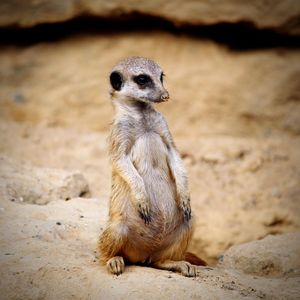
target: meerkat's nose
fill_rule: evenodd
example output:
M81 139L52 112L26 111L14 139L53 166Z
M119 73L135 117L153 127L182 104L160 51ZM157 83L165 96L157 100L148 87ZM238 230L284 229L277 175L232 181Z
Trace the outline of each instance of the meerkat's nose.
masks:
M161 96L161 100L163 101L167 101L169 98L169 94L166 90Z

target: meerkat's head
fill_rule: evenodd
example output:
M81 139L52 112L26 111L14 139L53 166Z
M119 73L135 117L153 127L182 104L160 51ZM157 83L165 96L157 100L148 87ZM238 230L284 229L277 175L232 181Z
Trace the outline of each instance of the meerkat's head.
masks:
M113 69L110 75L111 91L111 95L113 99L124 100L132 100L149 103L157 103L166 101L170 98L168 92L163 85L163 79L164 75L160 66L153 61L149 59L141 57L130 57L118 63Z

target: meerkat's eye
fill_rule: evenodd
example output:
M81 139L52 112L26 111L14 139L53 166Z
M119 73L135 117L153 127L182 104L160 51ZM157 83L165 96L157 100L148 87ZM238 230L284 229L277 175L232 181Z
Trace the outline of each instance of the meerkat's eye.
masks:
M151 77L145 74L140 74L142 75L135 76L133 79L138 85L143 86L147 84L152 82L151 78L149 78Z
M162 84L163 82L163 77L166 75L163 73L161 73L160 80Z
M111 73L110 78L110 82L112 86L115 90L120 91L122 86L123 80L121 74L118 72L115 71Z

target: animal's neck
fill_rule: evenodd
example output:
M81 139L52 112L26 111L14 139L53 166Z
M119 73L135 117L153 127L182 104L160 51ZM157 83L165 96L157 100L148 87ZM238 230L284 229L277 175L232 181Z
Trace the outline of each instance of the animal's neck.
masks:
M125 115L136 116L144 114L144 112L151 110L153 110L153 106L149 103L138 101L131 99L133 100L120 101L114 100L113 102L117 116Z

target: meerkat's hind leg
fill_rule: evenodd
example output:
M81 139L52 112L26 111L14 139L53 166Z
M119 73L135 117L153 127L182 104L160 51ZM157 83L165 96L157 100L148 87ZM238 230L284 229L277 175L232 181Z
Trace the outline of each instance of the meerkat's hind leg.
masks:
M177 230L178 231L173 232L173 244L169 247L156 254L156 257L154 257L154 263L151 265L156 268L166 270L178 272L187 277L193 277L197 276L197 267L196 265L185 260L186 252L192 233L192 222L182 224Z
M153 264L153 267L160 269L178 272L187 277L196 277L197 275L197 266L193 265L188 262L184 261L179 261L168 260L161 262L157 262Z
M100 237L99 241L100 261L106 264L108 271L114 274L118 275L124 272L125 266L124 260L122 256L120 256L121 251L127 240L126 229L124 229L124 224L116 222L113 222L106 228Z

